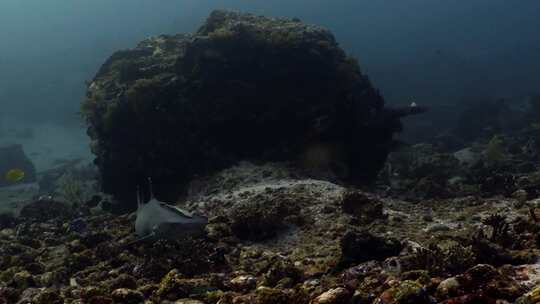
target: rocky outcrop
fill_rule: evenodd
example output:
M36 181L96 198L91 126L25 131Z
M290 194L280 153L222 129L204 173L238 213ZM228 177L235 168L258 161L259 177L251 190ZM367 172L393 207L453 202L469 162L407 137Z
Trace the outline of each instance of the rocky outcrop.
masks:
M308 165L325 157L340 160L329 164L329 168L339 163L341 177L353 182L362 183L373 179L386 159L393 133L401 128L399 119L403 113L385 109L383 99L360 69L356 61L345 54L329 31L319 26L305 24L295 19L280 19L216 10L196 33L153 37L141 42L136 48L116 52L103 65L88 87L87 97L81 107L88 124L88 133L92 140L92 149L101 173L103 190L124 201L129 201L134 195L136 186L146 184L147 177L152 177L161 197L176 198L178 189L196 175L203 175L228 166L240 160L302 160L308 155ZM327 147L321 157L312 157L313 145Z

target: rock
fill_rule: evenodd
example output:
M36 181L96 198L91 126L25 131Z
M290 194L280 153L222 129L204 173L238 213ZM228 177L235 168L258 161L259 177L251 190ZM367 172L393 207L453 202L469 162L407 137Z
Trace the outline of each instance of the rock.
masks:
M481 179L480 189L483 196L489 196L500 195L509 196L516 191L516 178L514 174L507 172L498 172L494 173L490 172L486 172L487 176L484 178L478 178ZM477 175L481 176L480 174Z
M385 108L383 99L361 71L356 61L348 57L327 29L284 18L271 18L226 11L214 11L203 26L196 33L154 37L144 40L134 49L116 52L103 65L90 84L81 110L89 126L88 133L92 140L91 147L101 174L103 190L135 208L135 187L146 184L148 176L153 179L158 197L176 199L179 185L186 185L194 175L204 175L229 166L241 160L298 160L315 142L329 142L336 151L336 161L347 167L346 180L357 183L372 182L383 165L391 145L393 134L401 128L400 119L403 113Z
M519 207L524 205L525 204L527 200L529 195L527 191L523 189L519 189L512 193L512 197L516 199L517 201L517 206Z
M341 258L339 263L341 267L346 267L352 264L356 264L372 260L376 260L381 261L389 257L399 255L402 248L401 243L396 239L377 236L368 232L359 232L349 231L344 235L340 241L341 251Z
M33 276L27 271L23 271L21 272L15 273L13 277L13 283L15 284L16 288L23 290L31 287L35 287L36 283Z
M44 273L39 276L39 281L42 286L48 287L53 286L56 282L55 274L54 273L49 271Z
M262 286L262 287L257 288L256 292L257 296L256 297L256 301L253 301L249 296L245 297L245 301L237 301L239 302L233 300L233 303L258 303L262 304L283 303L290 303L291 301L290 296L284 292L284 290L277 288L271 288Z
M86 249L86 248L81 242L79 239L76 239L67 244L67 248L68 248L70 252L75 253L80 252Z
M412 187L411 192L413 194L417 197L424 198L432 198L451 197L451 193L448 190L448 179L442 179L432 176L427 176L423 177L416 181L415 185Z
M114 302L114 300L112 298L104 296L94 296L96 297L92 297L88 302L90 304L106 304L123 303L121 302ZM87 302L82 302L85 303Z
M450 231L451 229L449 226L443 223L436 223L431 225L430 225L426 228L426 232L430 233L439 232L443 232Z
M80 217L77 218L69 222L66 229L68 233L81 234L86 234L88 231L88 226L84 219Z
M361 283L363 278L371 274L380 274L383 270L380 262L374 261L369 261L352 267L347 269L342 273L341 278L342 284L351 290L355 290Z
M20 217L31 221L44 222L58 217L67 218L73 215L74 213L71 207L63 203L53 200L54 199L42 198L44 199L39 199L31 203L24 206L20 212Z
M31 183L36 181L36 170L34 165L31 161L25 154L21 145L11 145L0 147L0 187L8 186L16 184L25 183ZM24 173L24 177L20 181L12 182L8 181L5 176L10 169L21 169Z
M112 291L111 295L114 301L119 303L128 304L138 304L144 302L145 298L143 294L140 292L135 290L124 288L120 288L113 291Z
M265 273L262 280L261 285L265 286L274 287L278 285L282 285L281 287L286 284L293 285L302 281L304 275L302 271L296 267L294 265L291 261L277 257L272 263L269 270Z
M41 290L41 289L33 287L29 288L24 289L20 295L19 300L15 303L19 304L23 304L34 303L33 300L36 297L40 294Z
M339 288L332 289L325 292L314 299L309 303L313 304L344 304L349 303L352 295L348 290L342 287L337 287Z
M438 297L444 299L457 296L460 285L459 281L454 277L450 277L450 278L444 280L440 283L439 284L436 291Z
M467 270L464 274L456 276L456 280L460 283L459 295L464 296L475 295L478 290L482 290L484 296L495 299L501 299L513 302L526 292L526 288L522 286L515 280L507 275L500 272L497 269L490 265L484 264L479 264Z
M428 222L433 222L433 216L430 214L425 214L422 216L422 220Z
M0 303L4 304L15 303L17 302L20 294L18 293L16 289L9 287L0 287Z
M229 212L231 221L230 227L232 232L238 237L245 240L260 241L276 236L278 232L286 227L285 218L295 213L294 206L285 201L276 200L272 201L264 199L257 202L250 201L236 206Z
M154 291L154 296L162 300L166 300L173 301L177 299L182 298L188 297L192 294L196 292L201 292L208 291L212 289L205 280L199 279L189 279L185 278L181 275L177 269L173 269L163 277L159 285L158 289Z
M228 224L223 222L221 223L218 222L216 223L211 222L212 219L210 219L210 222L206 227L207 236L211 239L216 240L224 239L231 236L232 234L231 228Z
M478 164L478 163L481 159L481 153L474 151L472 148L468 147L463 149L462 149L453 153L454 157L459 160L460 165L465 167L470 168Z
M466 295L453 298L440 302L442 304L471 304L488 303L499 304L499 303L503 304L507 304L509 302L502 300L496 300L482 293L478 293L472 294L468 294Z
M429 304L434 303L426 290L422 285L415 281L405 280L406 281L399 282L397 286L388 289L383 292L379 298L379 302L374 303L397 304L406 304L410 303L421 304Z
M137 284L135 278L127 274L120 274L117 278L110 280L107 285L112 289L135 289L137 288Z
M383 209L383 205L381 201L371 198L361 191L349 190L344 193L342 198L341 205L343 212L350 214L358 218L363 219L366 221L372 221L376 219L384 218Z
M38 295L34 296L32 303L39 304L60 304L64 303L61 296L59 291L55 289L49 288L40 291Z
M524 190L527 191L528 197L528 199L534 199L540 196L540 172L537 171L537 172L529 174L525 176L523 176L517 179L516 183L519 188Z
M459 161L454 155L438 151L435 147L429 144L418 144L409 148L398 151L389 158L393 165L397 173L405 177L417 179L428 176L435 176L447 179L457 175L460 171Z
M465 173L458 160L454 155L437 150L432 144L417 144L416 145L398 150L389 155L388 166L388 175L389 182L399 177L399 188L419 198L440 198L451 197L457 195L448 188L448 181Z
M83 287L80 291L80 296L83 301L85 301L89 302L91 299L102 296L105 293L102 289L95 286L86 286L88 287Z
M175 301L174 304L205 304L205 303L198 300L192 299L180 299Z
M536 304L540 303L540 286L538 287L532 289L532 290L516 300L515 304Z
M230 281L231 287L233 290L240 291L245 291L250 290L255 288L257 284L257 278L253 276L249 275L241 275L234 278Z
M45 269L45 265L41 264L43 263L36 262L32 262L34 263L29 263L24 266L25 270L29 271L32 275L36 275L41 274L43 273Z

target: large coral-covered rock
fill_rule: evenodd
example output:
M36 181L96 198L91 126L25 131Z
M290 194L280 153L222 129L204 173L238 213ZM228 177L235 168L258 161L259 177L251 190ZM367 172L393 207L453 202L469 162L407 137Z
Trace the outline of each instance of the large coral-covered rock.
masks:
M216 10L196 33L154 37L141 42L136 48L117 52L106 61L90 84L81 109L88 122L93 151L101 173L103 189L124 201L134 197L136 185L145 183L147 177L152 177L160 197L178 194L168 191L188 182L193 176L209 173L243 159L260 160L297 160L310 153L312 146L327 147L324 154L339 160L342 175L350 181L365 182L375 177L386 158L394 132L400 129L399 112L385 109L383 99L360 70L357 62L346 55L329 31L319 26L305 24L295 19L278 19Z

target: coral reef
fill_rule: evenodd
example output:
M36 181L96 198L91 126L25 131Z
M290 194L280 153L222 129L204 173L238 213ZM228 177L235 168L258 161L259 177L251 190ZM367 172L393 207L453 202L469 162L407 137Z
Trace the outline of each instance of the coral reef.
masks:
M485 138L481 138L470 146L454 152L441 149L426 143L403 148L391 153L385 166L379 175L379 182L388 186L393 194L399 194L411 199L443 198L473 195L488 197L496 195L502 195L506 197L521 196L523 201L537 196L539 186L537 177L538 173L537 157L535 141L540 135L531 125L512 133L495 135Z
M134 214L114 215L103 211L88 213L86 205L68 204L43 200L28 204L20 218L6 218L0 232L0 303L266 303L308 304L313 303L494 303L498 301L529 303L537 297L536 287L540 284L540 267L536 262L540 246L540 231L535 220L537 204L529 200L516 209L515 198L494 198L470 197L409 202L309 178L301 169L281 163L251 164L245 162L189 184L183 208L210 215L206 237L134 243Z
M319 26L305 24L295 19L279 19L225 11L214 11L203 26L194 34L154 37L141 42L136 48L117 52L106 61L88 87L87 97L82 104L82 112L88 122L93 151L101 174L103 190L129 205L133 201L136 185L145 185L147 176L155 180L157 196L169 200L176 200L180 189L194 177L207 174L229 166L240 160L298 160L311 146L321 144L336 147L347 169L344 179L358 183L372 181L383 164L391 146L393 133L401 129L400 117L419 111L393 111L385 108L383 99L360 70L357 62L346 55L329 31Z

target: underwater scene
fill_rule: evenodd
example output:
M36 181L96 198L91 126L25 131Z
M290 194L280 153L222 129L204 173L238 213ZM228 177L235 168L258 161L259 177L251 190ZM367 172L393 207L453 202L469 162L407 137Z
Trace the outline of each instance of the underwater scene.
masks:
M394 1L336 0L105 0L83 1L0 0L0 304L436 304L540 304L540 0L475 0L463 1L421 0Z

